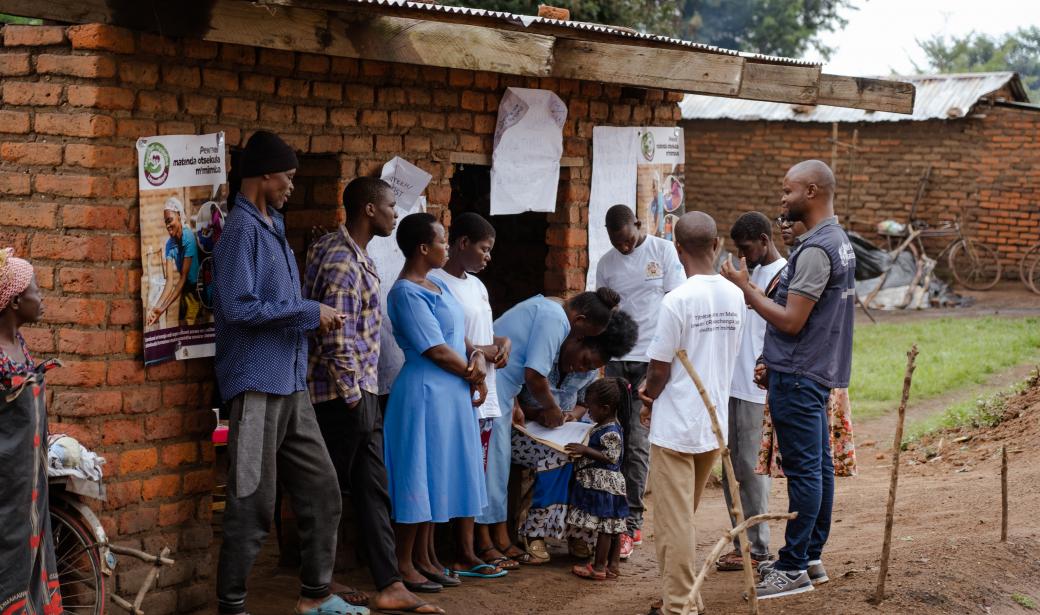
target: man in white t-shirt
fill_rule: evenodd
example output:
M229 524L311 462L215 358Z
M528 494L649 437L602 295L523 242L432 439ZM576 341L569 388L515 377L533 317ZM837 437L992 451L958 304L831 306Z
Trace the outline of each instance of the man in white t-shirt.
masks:
M631 315L639 325L639 336L635 347L625 356L606 365L606 376L625 378L633 391L638 390L645 378L648 361L646 350L654 333L661 301L668 292L686 282L686 277L673 244L661 238L648 235L630 207L621 204L613 206L607 211L605 222L612 249L599 260L596 272L596 287L610 287L621 295L620 309ZM634 547L642 542L643 496L647 480L649 457L648 431L639 421L640 401L634 398L630 407L622 409L618 417L624 431L625 452L623 458L622 472L626 480L629 515L627 521L628 533L621 536L621 559L627 559Z
M754 311L749 310L730 390L728 420L728 444L745 517L767 513L771 482L769 476L755 473L761 442L766 392L754 382L754 370L763 349L766 321ZM782 271L787 262L780 254L772 239L772 223L764 214L753 210L740 216L729 232L740 258L745 258L752 283L765 292ZM752 565L757 568L759 562L771 560L769 525L764 523L747 529ZM720 571L741 571L743 564L738 540L734 539L734 551L720 558L716 564ZM732 507L727 478L723 475L723 490L729 511ZM736 523L731 514L731 522Z
M651 608L651 613L672 615L680 613L694 585L696 537L694 515L708 477L720 451L704 402L676 354L684 349L700 377L716 409L724 435L727 431L727 404L747 313L742 291L715 272L713 265L720 244L714 219L699 211L684 214L675 226L675 240L678 256L689 279L662 299L656 330L647 350L649 364L644 388L639 392L643 403L641 422L650 429L650 485L654 495L655 546L664 588L661 605Z

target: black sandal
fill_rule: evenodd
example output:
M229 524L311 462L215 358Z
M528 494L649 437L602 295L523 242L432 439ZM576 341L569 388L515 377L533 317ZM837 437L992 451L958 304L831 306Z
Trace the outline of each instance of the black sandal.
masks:
M461 581L458 577L454 575L447 569L442 573L438 573L419 568L418 571L430 580L446 588L461 586Z
M504 555L504 554L499 557L491 559L483 557L491 551L498 551L501 553L496 547L492 546L479 552L480 558L487 563L500 569L509 571L519 569L520 563L517 559ZM528 555L525 551L525 555Z

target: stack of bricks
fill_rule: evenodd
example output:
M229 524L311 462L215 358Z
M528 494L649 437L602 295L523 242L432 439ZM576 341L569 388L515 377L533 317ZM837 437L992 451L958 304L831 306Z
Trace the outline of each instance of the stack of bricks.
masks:
M213 449L208 444L212 425L213 368L210 360L177 361L146 368L142 360L141 275L135 141L141 136L225 132L230 147L239 147L260 127L278 132L301 153L300 188L289 206L288 221L295 249L301 254L311 225L332 226L342 219L339 191L353 176L377 174L385 161L398 154L433 174L427 193L431 211L447 220L453 151L491 155L498 102L507 86L552 89L568 104L569 116L564 131L564 156L583 158L584 166L561 170L558 211L550 215L544 292L566 294L584 289L587 264L587 214L594 124L676 126L679 93L625 88L572 80L541 79L359 60L162 37L91 23L78 26L4 26L0 54L0 243L31 259L45 296L45 322L26 331L28 344L38 357L60 356L66 366L49 376L51 431L69 433L107 458L106 477L109 497L99 514L116 543L155 551L165 544L174 548L177 566L161 574L143 609L151 615L205 608L210 600L208 586L214 565L209 556ZM116 580L116 591L137 590L145 568L124 560Z
M839 141L851 143L853 130L858 130L858 144L849 194L849 154L840 150L836 166L838 188L835 200L837 213L855 230L876 241L876 223L887 218L906 223L922 174L931 165L930 183L917 208L916 217L931 224L954 220L961 214L965 234L1000 251L1005 277L1017 276L1018 263L1028 248L1040 240L1040 110L983 103L966 119L839 124ZM704 208L717 217L724 232L744 211L759 210L772 217L779 214L782 178L790 166L809 157L831 162L831 125L818 123L720 120L685 120L687 194L704 203ZM950 241L949 237L929 240L926 246L933 257Z

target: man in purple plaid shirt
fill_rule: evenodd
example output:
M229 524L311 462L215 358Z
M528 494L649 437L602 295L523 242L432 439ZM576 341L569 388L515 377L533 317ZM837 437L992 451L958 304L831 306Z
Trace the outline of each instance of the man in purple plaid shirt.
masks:
M382 316L377 269L365 250L374 236L389 237L396 224L395 195L389 184L379 179L363 177L351 181L342 193L347 222L314 243L308 252L302 295L329 305L344 316L344 326L311 339L308 384L318 423L337 472L341 492L355 503L359 534L378 593L371 598L340 584L333 587L345 600L356 604L368 601L375 609L422 613L443 613L443 609L424 602L405 588L398 570L383 454L383 426L378 402L377 369L379 357L379 335Z

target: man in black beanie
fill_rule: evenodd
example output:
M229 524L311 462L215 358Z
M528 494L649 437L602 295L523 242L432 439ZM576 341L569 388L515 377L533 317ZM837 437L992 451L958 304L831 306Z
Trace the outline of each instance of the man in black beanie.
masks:
M223 535L217 574L218 609L224 615L238 615L246 612L246 581L273 519L276 485L279 479L288 492L299 521L302 560L301 589L295 612L305 615L368 614L367 608L351 606L330 591L341 502L334 469L321 435L307 391L307 332L315 330L326 332L344 325L343 316L327 305L302 298L300 278L293 252L286 240L284 218L279 212L292 192L298 160L293 150L274 133L259 131L248 140L241 162L241 187L214 252L214 312L216 347L215 366L221 397L230 406L229 465Z

